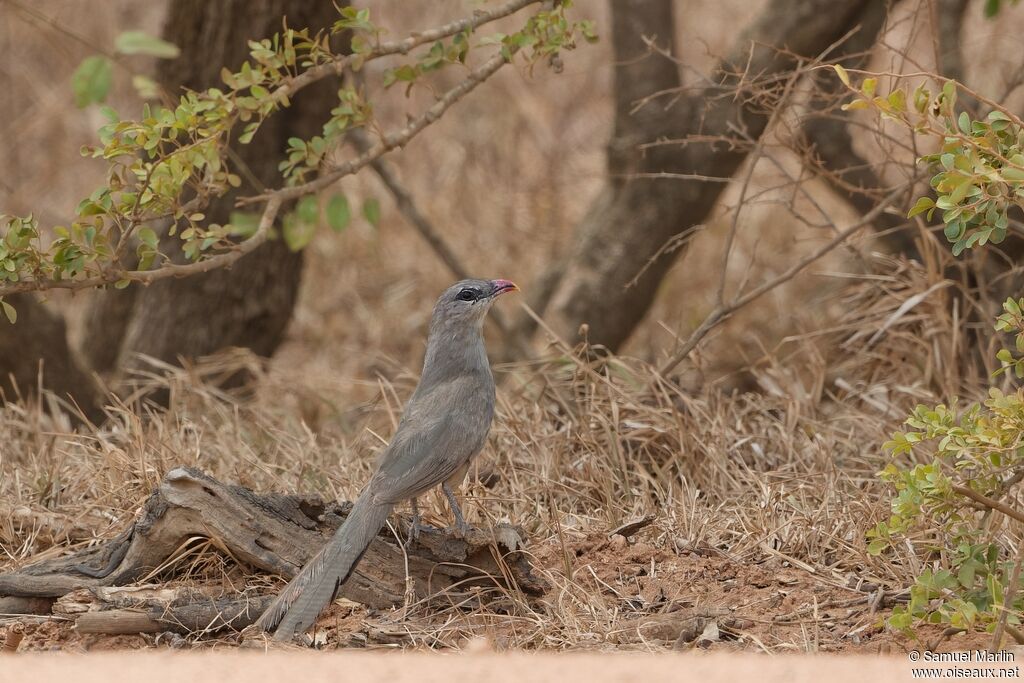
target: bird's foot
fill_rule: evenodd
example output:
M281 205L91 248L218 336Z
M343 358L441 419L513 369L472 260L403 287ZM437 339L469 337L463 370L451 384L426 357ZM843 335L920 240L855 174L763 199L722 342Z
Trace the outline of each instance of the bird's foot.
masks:
M406 547L411 547L413 544L418 543L421 533L427 531L432 531L437 530L433 526L423 523L420 516L417 514L412 517L409 524L406 535Z
M458 537L466 539L472 530L472 528L465 520L460 507L450 486L446 482L442 484L442 490L448 500L454 519L454 524L450 525L446 531L452 533Z
M473 530L475 528L461 518L455 520L455 522L446 528L445 531L459 538L466 539Z

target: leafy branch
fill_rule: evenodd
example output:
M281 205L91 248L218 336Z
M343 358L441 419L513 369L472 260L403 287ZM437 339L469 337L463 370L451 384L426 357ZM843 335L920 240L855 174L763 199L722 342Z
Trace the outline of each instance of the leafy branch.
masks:
M54 226L49 243L34 217L0 216L0 297L21 292L146 283L228 267L274 235L274 225L284 203L313 195L413 139L467 94L521 54L526 67L575 47L577 37L593 40L592 24L566 18L571 2L543 3L539 0L512 0L504 4L397 41L380 41L385 31L371 22L369 10L344 7L330 31L316 34L288 28L270 38L250 42L250 58L238 71L222 70L223 88L184 92L175 108L146 105L139 120L122 120L109 108L103 110L110 122L99 131L100 145L83 149L83 154L107 161L107 183L79 204L76 219L66 226ZM343 86L321 134L309 140L291 139L280 167L286 182L281 187L237 200L239 206L263 205L258 218L221 225L206 223L204 209L214 199L241 185L241 178L231 170L230 144L249 144L265 119L290 105L291 98L305 87L331 76L359 72L368 61L410 53L429 44L427 52L413 56L412 68L420 74L455 64L467 70L463 79L400 129L381 133L368 150L339 164L327 161L348 131L364 128L377 131L372 105L353 86ZM518 33L473 45L472 36L482 26L536 4L541 4ZM350 34L351 54L334 54L329 46L330 35L343 32ZM492 53L473 68L467 66L471 54L482 49ZM189 262L176 263L166 256L173 245ZM301 249L309 237L290 240L288 245ZM133 248L136 258L127 264L126 254ZM337 205L336 212L347 215L348 207ZM171 223L165 231L157 228L161 221ZM14 317L8 303L3 310Z
M1016 627L1024 602L1021 598L1021 539L1011 537L1010 529L1021 529L1024 513L1014 495L1024 476L1024 389L1006 393L992 386L986 401L964 407L918 405L899 430L883 446L894 458L879 474L894 490L889 517L868 532L868 552L877 555L892 547L897 539L914 544L924 551L926 565L911 588L908 606L896 608L887 623L911 634L917 621L968 629L980 623L994 633L993 648L999 648L1003 632L1024 638ZM932 194L920 197L909 211L909 218L922 214L929 220L938 211L954 254L1004 240L1010 227L1009 210L1024 205L1024 123L1014 113L958 83L928 74L895 75L859 72L865 76L856 86L841 65L832 67L855 98L843 108L871 110L919 135L933 140L936 150L919 158L930 169ZM1014 336L1014 350L1004 348L996 354L1003 367L996 374L1012 371L1018 378L1024 377L1024 300L1007 299L994 327L998 332ZM980 121L955 106L961 91L991 110ZM878 93L879 79L888 77L893 84L887 93ZM913 456L918 464L904 465L899 460Z
M842 82L855 94L855 99L843 107L848 110L873 109L885 119L901 123L916 134L932 138L938 146L938 150L919 159L933 171L930 183L936 197L921 196L908 213L909 217L924 213L929 221L937 210L944 225L944 235L951 244L954 255L989 242L998 244L1005 239L1010 223L1008 213L1011 206L1024 206L1024 122L1011 111L952 80L943 81L929 74L892 75L863 72L866 76L856 87L852 84L849 72L837 64L834 68ZM956 105L960 90L989 107L991 111L982 120L975 120L965 111L957 112ZM879 78L891 75L895 84L886 95L878 92ZM906 81L912 78L924 78L913 90Z

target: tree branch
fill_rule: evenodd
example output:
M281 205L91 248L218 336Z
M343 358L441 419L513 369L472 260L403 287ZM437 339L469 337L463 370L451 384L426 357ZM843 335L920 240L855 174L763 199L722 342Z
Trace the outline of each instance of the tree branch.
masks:
M536 4L544 0L514 0L491 10L476 9L472 17L455 21L440 27L422 32L417 32L400 41L382 43L371 49L370 53L361 55L355 54L339 55L331 62L313 67L281 86L272 93L272 98L279 103L285 102L295 93L307 86L330 75L340 75L357 60L364 62L381 57L399 54L405 54L419 46L449 37L465 30L472 31L481 26L514 13L532 4Z
M445 239L443 235L420 210L412 194L404 187L388 164L381 158L376 158L370 165L392 195L400 212L428 244L456 278L463 279L472 277L470 270L465 266ZM531 355L529 346L499 310L492 310L487 319L501 332L508 347L514 350L522 359ZM369 148L370 143L361 131L352 131L351 137L358 150L363 151Z
M242 206L266 201L257 231L250 237L235 245L228 251L206 259L186 264L167 263L151 270L131 270L111 269L100 275L77 280L27 280L0 286L0 297L21 292L60 289L76 290L112 284L122 280L127 280L147 284L170 278L178 278L228 267L267 240L282 203L322 190L343 177L354 174L388 152L405 145L423 130L436 121L452 106L508 62L502 54L496 54L471 72L467 78L443 94L436 103L402 129L386 136L363 154L336 167L312 181L298 186L281 188L262 195L240 199L238 204Z
M344 176L354 174L388 152L405 145L423 130L440 118L450 107L495 73L508 61L505 55L498 53L470 72L464 80L446 92L428 109L400 130L388 135L358 157L333 168L314 180L297 186L280 188L257 196L239 199L238 206L265 203L257 231L252 236L209 258L185 264L167 262L152 270L132 270L110 266L97 275L79 279L59 280L28 279L0 285L0 297L26 292L59 289L79 290L113 284L125 280L147 284L170 278L178 278L228 267L267 240L282 203L316 192L329 186ZM390 55L405 54L416 47L448 37L465 30L474 30L483 25L514 13L541 0L513 0L491 10L476 10L471 17L455 21L434 29L413 34L404 40L376 44L368 53L339 55L330 62L316 66L289 80L271 92L270 97L278 105L288 102L297 92L320 80L340 73L358 63ZM512 45L506 54L510 57L518 50Z
M865 226L871 223L897 199L905 192L908 184L904 184L893 191L871 211L861 217L858 221L836 234L833 239L795 264L775 278L766 282L745 294L736 298L729 304L719 303L698 327L660 369L659 373L664 376L670 372L691 353L707 333L738 310L793 278L813 263L832 251Z
M969 487L952 483L951 487L953 491L970 499L990 509L995 510L1019 522L1024 523L1024 513L1002 502L989 497L977 492Z

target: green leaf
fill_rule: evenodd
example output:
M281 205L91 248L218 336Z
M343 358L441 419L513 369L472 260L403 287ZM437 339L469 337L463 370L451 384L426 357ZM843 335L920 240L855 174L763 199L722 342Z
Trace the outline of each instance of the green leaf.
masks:
M99 54L85 58L72 75L72 87L75 97L75 103L78 108L84 108L93 103L100 103L106 100L112 81L112 65L109 59Z
M888 547L889 543L884 539L875 539L868 543L867 549L868 555L876 556L880 555L883 550Z
M970 179L968 179L956 186L949 196L951 202L956 205L960 203L967 195L970 190L974 186Z
M970 135L971 133L971 120L969 114L965 111L961 112L958 118L958 126L963 133Z
M367 221L374 227L378 226L380 219L380 208L379 201L375 198L368 198L363 204L363 214Z
M350 207L347 199L344 194L337 193L331 197L326 208L326 216L328 224L332 230L339 232L343 231L349 224L351 217Z
M232 235L243 237L248 237L254 234L258 228L260 218L260 214L256 212L236 211L230 211L229 221L230 231Z
M898 88L890 93L886 100L894 112L901 113L906 112L906 97L904 91Z
M316 229L316 223L302 220L296 212L286 216L283 222L283 228L282 232L285 243L290 250L296 252L301 250L310 243Z
M1006 167L1001 170L1001 174L1004 179L1010 182L1024 182L1024 170L1010 167Z
M157 249L158 239L157 235L150 227L142 227L138 232L139 239L146 245L153 249Z
M143 99L157 99L159 96L159 86L154 80L145 75L137 74L132 76L132 84L139 96Z
M3 314L7 316L7 318L11 325L17 324L17 312L14 307L2 299L0 299L0 306L3 306Z
M921 197L909 211L907 217L911 218L919 214L929 210L935 206L935 202L929 197Z
M238 139L240 144L247 144L251 142L259 126L259 121L254 121L247 124Z
M177 58L180 54L180 49L174 44L156 37L151 36L141 31L125 31L118 36L115 41L115 48L118 53L127 55L142 54L160 58L171 59Z
M848 74L845 68L838 64L833 65L834 70L845 86L850 86L850 79Z
M316 195L307 195L300 200L297 205L296 212L299 218L304 222L316 224L319 220L319 203Z

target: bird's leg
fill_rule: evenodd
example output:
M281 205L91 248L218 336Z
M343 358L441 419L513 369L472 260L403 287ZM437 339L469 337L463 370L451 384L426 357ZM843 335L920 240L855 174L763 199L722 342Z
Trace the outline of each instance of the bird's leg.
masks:
M442 489L448 501L455 520L454 526L457 532L464 537L468 534L471 529L470 525L464 520L460 507L450 486L446 482L442 484Z
M411 498L412 517L408 530L406 543L407 547L419 541L420 532L430 529L430 526L422 523L422 518L418 506L417 498Z

